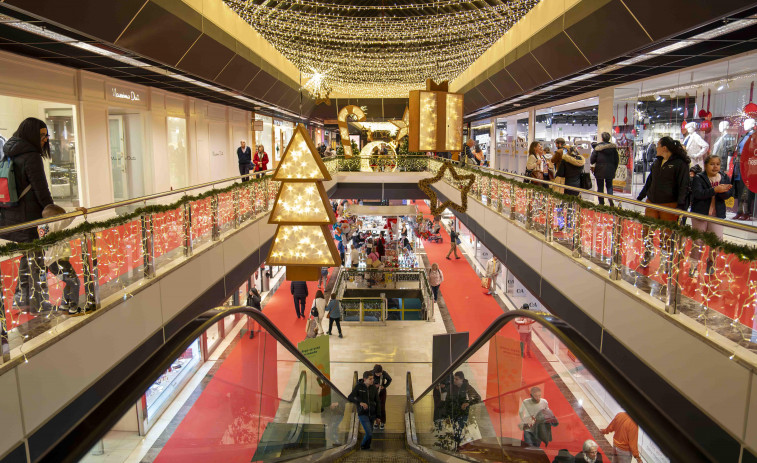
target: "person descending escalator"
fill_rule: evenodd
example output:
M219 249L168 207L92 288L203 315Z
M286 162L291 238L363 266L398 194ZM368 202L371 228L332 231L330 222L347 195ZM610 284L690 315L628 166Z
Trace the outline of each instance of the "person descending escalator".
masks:
M374 422L374 428L380 427L381 431L385 428L386 418L386 411L387 389L390 384L391 384L392 380L391 376L385 371L383 369L382 365L376 364L373 369L374 377L374 383L378 389L379 399L379 407L376 420Z
M374 385L374 373L371 369L363 373L362 377L348 396L348 400L356 405L358 410L358 418L364 430L365 435L361 443L361 450L370 450L373 432L372 427L372 423L375 419L378 409L378 390Z

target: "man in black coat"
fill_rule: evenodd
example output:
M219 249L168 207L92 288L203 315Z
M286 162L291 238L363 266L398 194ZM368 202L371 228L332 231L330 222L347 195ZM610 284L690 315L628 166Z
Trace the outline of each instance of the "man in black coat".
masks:
M358 418L364 430L365 434L361 444L361 450L370 450L370 446L372 439L372 423L376 416L378 408L378 389L374 385L374 372L370 370L363 372L362 378L348 396L348 400L357 406L358 414Z
M619 154L616 145L611 142L611 135L607 132L601 133L602 143L597 144L590 157L591 169L597 181L597 192L602 193L613 194L613 183L619 163ZM604 204L604 198L599 197L599 204ZM614 202L610 200L610 206L614 206Z
M305 281L292 281L290 287L291 293L293 296L296 313L298 318L306 318L305 311L306 299L308 295L308 289L307 285Z
M251 165L252 159L251 151L250 147L246 146L246 143L243 139L240 143L240 147L237 149L237 153L239 166L239 171L240 175L245 175L249 173ZM249 177L243 177L241 181L245 181L249 180Z

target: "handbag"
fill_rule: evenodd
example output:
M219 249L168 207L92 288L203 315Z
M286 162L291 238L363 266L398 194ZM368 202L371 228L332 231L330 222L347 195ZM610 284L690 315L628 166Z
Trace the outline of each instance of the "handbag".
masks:
M582 189L591 190L592 188L592 182L590 173L586 172L582 172L580 175L580 186Z

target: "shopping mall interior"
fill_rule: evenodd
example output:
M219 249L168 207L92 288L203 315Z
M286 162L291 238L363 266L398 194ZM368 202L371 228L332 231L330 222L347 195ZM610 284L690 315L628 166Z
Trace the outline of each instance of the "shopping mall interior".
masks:
M757 1L732 0L0 0L0 463L349 462L682 462L757 463L757 103Z

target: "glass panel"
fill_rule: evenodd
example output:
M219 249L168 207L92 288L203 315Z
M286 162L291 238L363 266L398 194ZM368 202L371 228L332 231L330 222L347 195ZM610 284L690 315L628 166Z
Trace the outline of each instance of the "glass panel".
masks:
M191 212L191 220L192 242L194 247L212 240L212 225L211 204L212 198L208 197L200 200L190 202Z
M217 206L218 216L218 224L220 232L222 233L234 228L235 211L234 210L234 200L235 192L227 192L217 195L218 207Z
M175 117L167 117L167 124L168 147L169 161L169 176L172 189L176 189L185 187L189 185L188 167L187 138L187 130L186 119Z
M628 429L637 427L619 405L573 354L555 336L544 336L532 319L519 318L505 326L485 345L465 362L452 376L437 383L432 392L416 401L413 410L418 444L436 451L476 461L519 461L548 463L552 461L584 461L582 452L596 450L606 462L615 453L611 431L621 437L620 428ZM631 449L640 453L645 462L669 462L649 437L639 430L639 440L628 443ZM544 358L536 344L550 344L550 350L558 356L555 361Z
M184 206L165 212L153 214L153 230L154 236L153 241L156 269L166 265L184 256Z
M143 267L144 263L142 241L142 230L141 221L137 219L123 225L107 229L94 233L95 252L96 266L99 284L99 292L101 301L110 295L126 290L128 286L140 280L144 276Z

